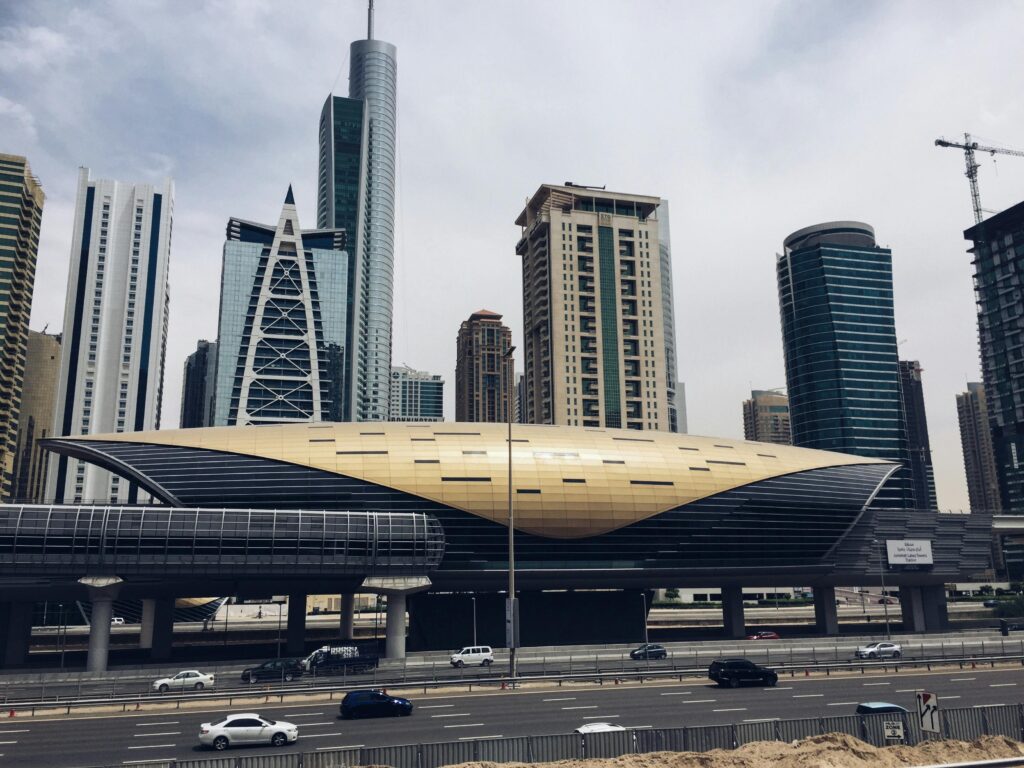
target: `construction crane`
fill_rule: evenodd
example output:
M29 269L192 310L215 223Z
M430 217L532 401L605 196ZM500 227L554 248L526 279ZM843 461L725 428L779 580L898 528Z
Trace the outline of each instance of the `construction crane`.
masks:
M965 159L965 174L969 181L970 185L975 222L980 223L983 218L983 210L981 206L977 178L979 165L975 158L975 152L987 152L993 156L997 153L1024 157L1024 151L981 145L972 139L969 133L965 133L963 143L940 138L935 140L935 145L940 147L964 149Z

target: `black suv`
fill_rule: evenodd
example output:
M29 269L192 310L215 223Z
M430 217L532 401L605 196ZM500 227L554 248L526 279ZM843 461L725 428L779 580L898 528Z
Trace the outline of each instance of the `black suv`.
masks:
M413 709L413 705L408 699L391 696L381 691L373 690L362 690L349 692L341 702L339 709L340 718L345 719L361 717L398 716L409 716Z
M241 681L252 683L263 680L290 682L294 679L302 676L303 669L298 659L274 659L252 668L247 668L241 672Z
M778 679L777 673L770 669L761 667L746 659L720 659L712 662L708 671L708 677L720 686L727 686L735 688L741 685L756 684L775 686Z
M652 660L663 659L667 658L667 650L661 645L645 643L630 652L630 658L634 660L648 659Z

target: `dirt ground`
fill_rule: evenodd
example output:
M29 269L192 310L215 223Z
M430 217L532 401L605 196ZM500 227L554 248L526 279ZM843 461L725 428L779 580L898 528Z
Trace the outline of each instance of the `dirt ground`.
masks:
M663 752L627 755L614 759L567 760L544 764L546 768L765 768L896 768L904 766L923 766L942 763L1024 756L1024 744L1003 737L987 736L973 743L958 741L933 741L914 746L874 747L846 734L832 733L795 742L753 742L734 750L716 750L704 753ZM472 762L449 768L525 768L529 764L513 763Z

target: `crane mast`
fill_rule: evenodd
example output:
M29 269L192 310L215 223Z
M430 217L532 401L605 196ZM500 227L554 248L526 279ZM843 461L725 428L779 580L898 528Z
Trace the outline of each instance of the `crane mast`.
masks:
M963 143L948 140L944 138L935 139L935 145L941 147L963 149L965 158L965 176L969 179L975 223L980 223L983 218L983 210L981 206L979 189L977 180L979 165L976 160L975 151L987 152L993 156L997 153L1024 157L1024 151L981 145L972 139L969 133L965 133Z

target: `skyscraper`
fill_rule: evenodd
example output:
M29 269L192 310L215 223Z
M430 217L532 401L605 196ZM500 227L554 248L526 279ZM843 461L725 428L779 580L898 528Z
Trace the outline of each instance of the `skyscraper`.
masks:
M49 455L39 445L40 440L53 436L53 424L61 361L61 336L36 332L29 330L23 391L18 426L14 484L12 498L18 501L38 503L45 501L46 481Z
M525 422L670 431L661 250L659 244L659 209L663 201L657 197L618 193L583 186L543 184L516 220L523 232L515 250L522 259L526 393Z
M65 309L60 380L54 428L59 435L77 435L157 429L160 421L168 315L168 275L173 215L174 186L168 178L160 186L91 179L89 169L81 168L79 177ZM107 471L72 458L52 456L46 496L65 503L87 500L137 501L137 489Z
M443 397L444 379L439 375L415 370L405 366L395 366L392 370L390 402L390 421L443 421Z
M675 332L671 245L668 200L662 200L657 210L662 309L665 351L666 394L668 403L669 432L686 433L685 393L678 379L676 337Z
M456 377L456 422L506 422L515 406L514 359L504 357L512 345L510 329L501 322L502 315L483 309L474 313L461 324L457 338Z
M964 232L964 237L973 242L974 282L977 308L983 380L1000 492L1001 507L1007 513L1024 513L1024 365L1021 360L1021 351L1024 347L1024 303L1020 300L1024 289L1024 201L977 224Z
M979 382L967 384L968 390L956 396L957 409L964 463L971 510L998 512L1002 510L997 470L992 442L989 414L984 386Z
M792 443L790 424L789 401L785 394L769 390L752 390L750 399L743 402L743 412L744 434L746 440L788 445Z
M342 419L358 421L387 420L390 385L393 300L397 110L397 50L394 45L373 38L371 7L367 39L350 43L349 98L328 95L320 118L317 226L321 229L345 229L349 244L349 282L346 295L347 354L353 360L346 373Z
M196 351L187 357L184 368L181 402L180 427L187 428L213 426L215 407L217 344L206 340L199 340Z
M933 467L928 432L921 374L923 370L918 361L909 361L899 360L901 398L907 431L910 478L913 485L915 501L918 508L934 510L938 509Z
M217 354L214 426L341 420L347 360L345 302L348 280L344 230L334 229L301 231L291 186L275 227L234 218L229 220L223 258Z
M9 499L14 479L20 402L22 397L23 379L42 212L45 198L39 181L33 174L25 157L0 153L0 500Z
M793 445L898 461L903 465L877 494L875 507L914 508L914 490L910 481L908 441L900 394L900 380L894 319L891 251L876 245L873 228L860 222L835 221L804 228L786 237L783 254L777 256L777 273Z

